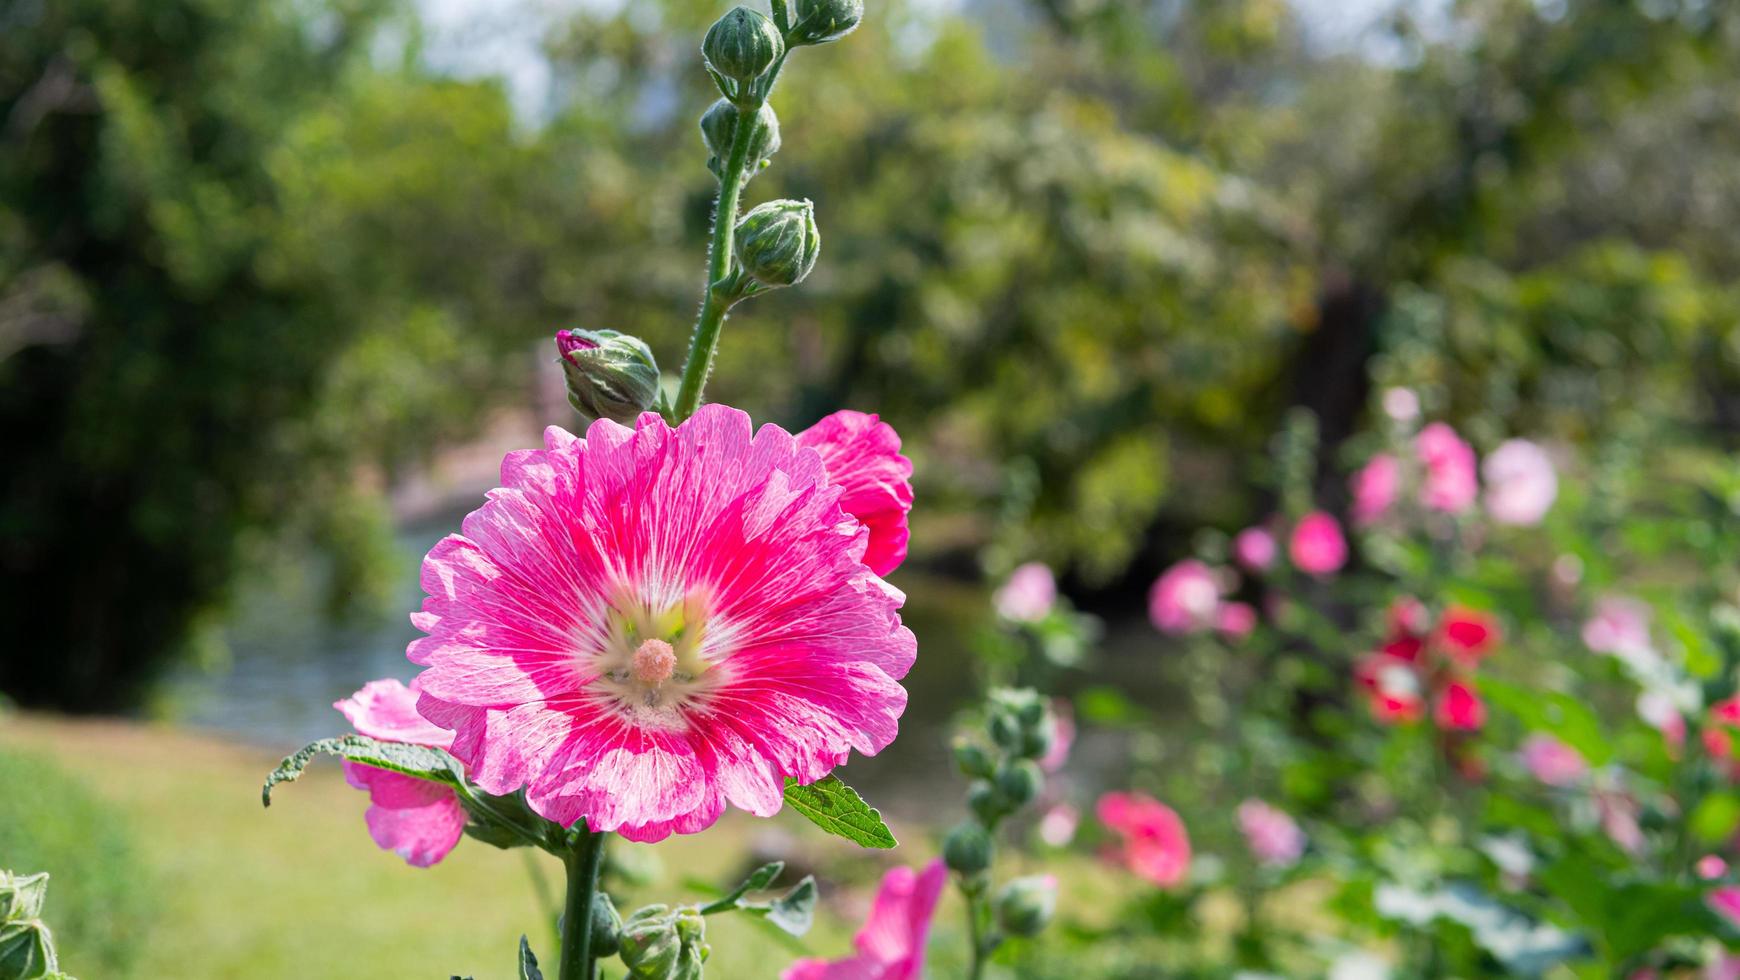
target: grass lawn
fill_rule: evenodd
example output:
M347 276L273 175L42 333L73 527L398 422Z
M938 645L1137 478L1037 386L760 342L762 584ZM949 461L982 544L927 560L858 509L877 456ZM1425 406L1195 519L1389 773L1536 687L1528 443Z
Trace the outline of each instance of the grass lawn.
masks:
M153 926L136 938L135 976L184 980L231 978L436 978L467 974L481 980L512 976L517 938L525 931L548 962L555 951L528 877L524 851L503 852L467 839L440 866L412 869L371 843L362 820L367 797L345 785L338 764L322 759L300 782L279 787L269 811L258 802L261 779L280 756L167 727L12 715L0 718L0 749L49 757L128 819L152 886ZM795 816L784 814L769 824L733 814L705 834L672 839L656 847L663 879L636 900L692 900L700 895L681 884L687 878L726 884L740 869L750 835L771 827L788 832L814 854L851 859L852 844L827 840ZM714 951L707 973L724 978L771 978L796 955L755 925L727 915L708 920ZM803 944L821 954L840 955L850 948L850 923L826 914ZM62 949L63 967L82 980L107 980L81 971L78 949ZM540 854L551 887L560 889L560 864ZM913 861L931 852L923 843L898 855ZM59 911L51 883L47 917L53 927Z

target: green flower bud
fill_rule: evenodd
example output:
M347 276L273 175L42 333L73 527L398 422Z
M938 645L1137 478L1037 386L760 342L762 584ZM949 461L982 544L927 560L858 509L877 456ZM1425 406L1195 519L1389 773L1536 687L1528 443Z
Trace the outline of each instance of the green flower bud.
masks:
M723 179L724 167L733 147L733 139L738 124L739 114L738 108L726 99L719 99L701 117L700 125L704 142L710 155L706 165L716 178ZM763 103L757 111L755 134L747 155L743 178L745 182L761 170L772 155L779 150L781 142L778 118L771 106Z
M629 970L627 976L636 980L666 980L675 973L681 955L683 943L676 926L677 915L666 906L661 904L646 907L636 911L624 924L620 934L620 957Z
M714 23L705 36L701 50L707 61L720 75L747 86L764 74L785 51L785 41L779 29L762 13L738 5Z
M980 821L987 825L993 825L1007 815L1011 809L1009 802L995 786L988 782L981 780L976 782L969 788L968 799L969 808Z
M735 234L743 269L762 285L772 288L794 285L802 281L812 270L819 254L820 238L814 218L813 206L810 201L779 200L760 205L748 212L737 225Z
M623 923L609 895L602 891L594 893L591 927L591 953L596 958L612 957L621 950Z
M786 37L789 45L812 45L839 39L857 27L864 14L863 0L795 0L793 25Z
M959 739L953 746L954 757L960 771L966 776L988 778L994 774L995 765L989 753L982 747L974 743Z
M987 729L993 740L998 746L1011 753L1019 754L1025 741L1022 727L1013 715L999 706L994 706L988 720Z
M1029 803L1036 797L1043 783L1043 777L1037 764L1028 759L1018 759L1004 764L996 774L996 785L999 793L1016 807Z
M1025 758L1036 759L1044 757L1051 749L1056 739L1056 728L1052 719L1047 718L1044 724L1036 727L1023 729L1021 736L1021 744L1017 754Z
M989 834L983 826L973 821L966 821L954 827L945 838L943 849L943 858L947 867L961 874L970 875L981 873L990 867L994 850L994 844Z
M1054 916L1057 902L1057 884L1054 876L1042 875L1015 879L1001 889L995 901L995 911L998 923L1003 931L1012 935L1030 937L1040 933Z
M571 404L577 411L591 419L607 418L631 426L641 413L652 408L659 399L659 369L649 347L637 338L609 330L560 330L556 338Z

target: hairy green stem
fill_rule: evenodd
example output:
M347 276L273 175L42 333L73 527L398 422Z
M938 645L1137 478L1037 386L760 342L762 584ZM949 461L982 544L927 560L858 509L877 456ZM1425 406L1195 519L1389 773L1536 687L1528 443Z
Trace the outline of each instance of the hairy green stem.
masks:
M704 384L711 369L721 329L730 307L737 297L727 295L727 281L732 271L734 232L749 153L760 125L759 111L784 65L785 58L783 54L773 66L753 97L736 106L737 124L734 129L731 151L720 179L720 189L714 213L705 293L682 374L678 393L673 409L673 422L679 423L691 416L700 405Z
M963 886L962 891L966 913L970 951L970 957L968 975L969 980L980 980L983 974L987 950L987 944L982 934L983 912L981 898L983 892L982 888L969 889Z
M592 909L602 855L604 835L587 830L581 832L564 857L567 877L566 900L561 925L560 980L594 980L596 964L591 951Z

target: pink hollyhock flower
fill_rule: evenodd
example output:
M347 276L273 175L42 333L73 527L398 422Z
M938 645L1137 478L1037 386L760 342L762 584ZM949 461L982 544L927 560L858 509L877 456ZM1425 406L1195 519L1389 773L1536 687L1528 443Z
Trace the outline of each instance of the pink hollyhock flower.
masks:
M1708 713L1707 726L1701 733L1701 739L1709 754L1727 766L1733 777L1740 778L1740 760L1735 760L1733 752L1733 739L1736 728L1740 728L1740 694L1712 704Z
M1358 662L1354 667L1355 680L1366 693L1369 707L1375 720L1383 724L1396 724L1417 721L1423 714L1424 702L1419 675L1410 663L1381 653L1369 655Z
M1222 604L1216 612L1215 628L1224 638L1234 641L1242 640L1254 630L1257 622L1256 610L1251 605L1241 602L1228 602Z
M1303 516L1293 531L1289 545L1289 554L1294 565L1308 574L1322 576L1333 574L1345 564L1348 552L1347 545L1339 525L1333 516L1323 511L1315 511Z
M899 621L902 597L863 562L871 531L840 507L857 476L825 470L823 457L774 425L755 431L747 414L710 404L675 429L650 412L632 429L601 419L580 439L555 426L546 430L547 449L509 453L502 463L503 486L426 556L421 579L429 597L412 622L429 635L410 644L408 657L424 666L419 712L454 734L451 750L485 791L502 796L524 788L531 808L565 827L578 821L643 842L705 829L731 805L765 817L780 810L785 778L812 783L857 752L873 755L892 741L908 697L899 683L915 661L916 639Z
M460 840L466 821L466 813L450 787L398 773L347 761L343 765L347 783L370 794L370 805L364 817L372 839L383 849L392 851L414 867L428 867L442 860ZM393 679L371 681L349 698L333 703L360 734L381 740L447 749L453 734L429 723L417 713L418 684L407 686Z
M1541 447L1527 440L1513 439L1500 444L1483 462L1482 471L1486 484L1486 510L1493 520L1501 524L1520 525L1537 525L1555 500L1558 486L1552 461Z
M1477 460L1474 450L1446 423L1436 422L1425 426L1416 438L1415 449L1425 468L1425 475L1421 493L1421 501L1427 508L1452 513L1462 513L1474 503L1478 494Z
M936 858L919 873L905 866L892 868L884 875L865 926L855 935L856 955L831 962L809 957L793 963L781 975L781 980L922 980L926 946L935 910L949 874L943 862Z
M1638 820L1639 812L1637 803L1622 791L1597 791L1594 798L1599 819L1604 832L1622 851L1634 856L1642 852L1646 842Z
M1254 526L1240 531L1233 540L1232 548L1235 561L1249 572L1260 572L1268 570L1273 564L1277 556L1277 544L1273 535L1266 527Z
M1685 719L1671 697L1659 691L1647 691L1639 695L1637 702L1637 713L1642 720L1662 733L1670 749L1676 751L1684 744L1687 728Z
M1707 880L1719 878L1726 874L1728 866L1726 861L1718 855L1708 854L1699 859L1695 865L1695 871L1698 877Z
M831 414L797 435L798 446L815 449L821 456L829 483L844 488L838 506L870 530L863 562L880 577L890 574L906 557L909 537L908 518L913 502L910 459L900 454L901 442L893 428L873 414L842 410Z
M1740 886L1726 885L1713 888L1706 894L1706 901L1709 907L1731 925L1740 928Z
M1439 692L1434 708L1434 718L1439 727L1446 730L1469 731L1481 729L1486 719L1486 707L1475 691L1462 681L1452 681Z
M1650 605L1630 597L1613 595L1603 597L1596 602L1593 613L1583 626L1581 634L1584 643L1591 651L1616 655L1629 659L1641 655L1653 655L1653 648L1650 635L1652 612Z
M1402 473L1400 461L1392 454L1379 454L1373 456L1351 479L1352 504L1351 517L1354 524L1364 526L1381 519L1395 503L1400 494Z
M1461 606L1453 606L1446 610L1440 622L1435 638L1436 645L1452 659L1466 666L1473 666L1489 653L1498 641L1500 633L1496 620L1487 613Z
M1004 585L993 594L993 605L1003 618L1016 622L1034 622L1044 619L1050 612L1055 602L1057 593L1055 579L1050 569L1041 562L1030 562L1017 567Z
M1046 810L1038 823L1038 832L1041 839L1049 846L1059 848L1067 846L1074 838L1080 822L1080 812L1076 807L1066 802L1061 802Z
M1306 843L1305 836L1295 821L1285 812L1258 799L1247 799L1236 808L1236 815L1240 830L1252 854L1260 863L1273 867L1285 867L1294 864L1302 854Z
M1053 698L1050 705L1053 724L1053 735L1049 749L1037 762L1041 769L1049 774L1060 771L1067 761L1076 733L1071 702L1064 698Z
M1185 826L1176 811L1144 794L1110 792L1101 796L1095 809L1099 820L1123 839L1115 854L1116 859L1133 873L1163 888L1175 886L1183 882L1188 872L1191 856L1191 848Z
M1211 627L1220 604L1221 588L1213 570L1197 559L1185 559L1168 568L1154 583L1149 594L1149 614L1153 625L1162 632L1174 635L1195 632Z
M1582 779L1588 772L1587 763L1578 751L1552 736L1534 733L1525 740L1519 751L1519 757L1524 766L1535 779L1547 785L1558 787L1566 787Z

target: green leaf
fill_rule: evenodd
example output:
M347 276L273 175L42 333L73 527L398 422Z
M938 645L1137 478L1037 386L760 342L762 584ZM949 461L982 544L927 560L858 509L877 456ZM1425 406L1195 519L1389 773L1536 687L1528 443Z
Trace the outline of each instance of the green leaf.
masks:
M1575 749L1593 766L1598 767L1606 764L1612 758L1612 745L1604 735L1598 717L1585 703L1563 692L1526 688L1486 676L1479 681L1479 690L1497 706L1515 715L1531 730L1551 733Z
M812 925L818 896L818 889L813 876L806 876L791 890L765 907L764 915L768 921L783 931L793 936L801 936L808 932Z
M830 775L809 785L800 785L790 778L786 780L784 799L796 811L825 831L852 841L863 847L885 849L896 847L898 842L882 820L879 811L871 807L852 789L835 776Z
M522 934L519 945L519 967L518 976L519 980L545 980L539 967L538 962L530 947L527 937Z
M743 882L730 892L699 910L702 915L714 914L738 908L743 897L750 892L763 890L770 886L784 869L784 861L775 861L761 866L751 873Z
M262 788L262 804L269 807L271 791L276 784L297 780L315 756L324 754L421 779L453 786L461 785L463 770L459 762L443 750L424 746L379 741L362 735L351 735L315 741L287 758L268 775Z
M1704 798L1693 811L1689 820L1690 828L1696 836L1708 843L1725 841L1732 837L1736 828L1740 826L1740 798L1731 793L1717 792Z

